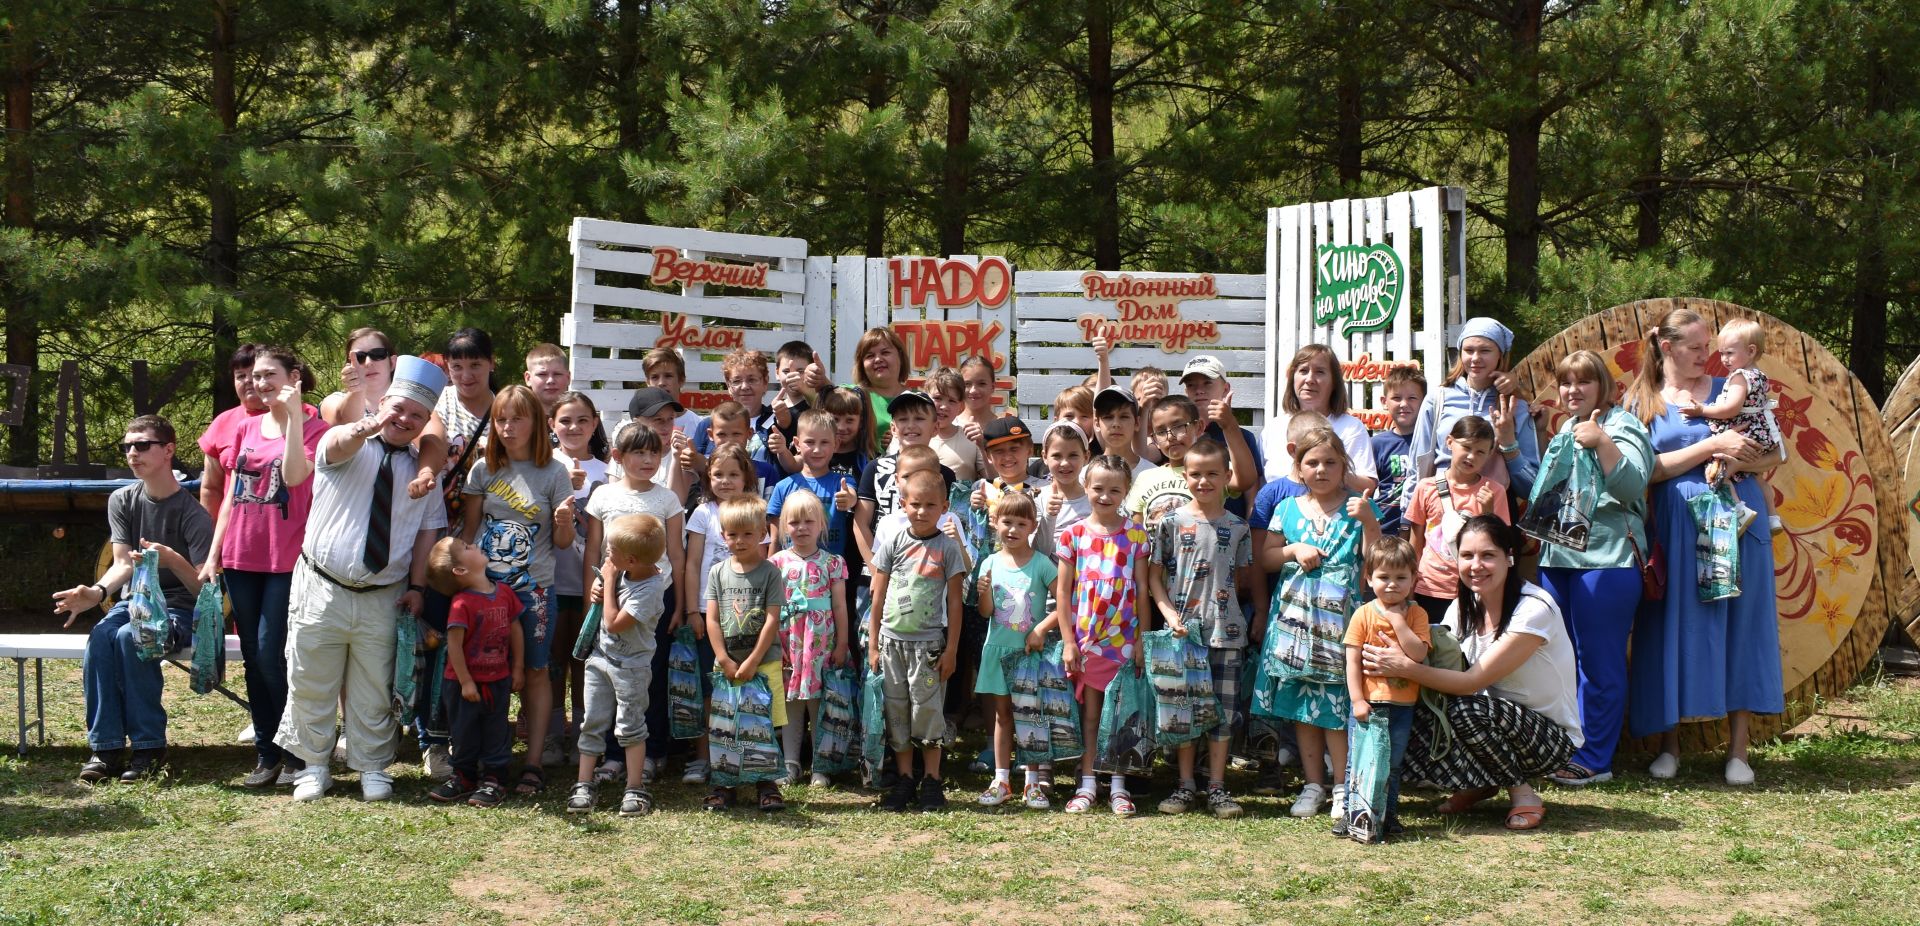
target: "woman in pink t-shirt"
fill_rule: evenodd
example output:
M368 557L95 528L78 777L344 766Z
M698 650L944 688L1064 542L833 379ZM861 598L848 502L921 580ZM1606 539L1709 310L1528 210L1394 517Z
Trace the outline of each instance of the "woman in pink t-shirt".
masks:
M263 346L255 352L252 388L266 402L267 412L247 419L237 428L219 463L231 478L216 524L211 555L202 571L203 582L224 574L228 602L240 636L258 765L242 782L249 788L267 787L303 766L273 741L287 698L286 640L291 575L302 546L311 500L312 458L328 425L311 415L301 396L312 384L311 374L290 350Z

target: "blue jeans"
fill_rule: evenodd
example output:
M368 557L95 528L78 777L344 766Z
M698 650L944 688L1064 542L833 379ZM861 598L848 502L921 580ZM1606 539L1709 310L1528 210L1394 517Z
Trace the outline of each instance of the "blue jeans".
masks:
M89 747L97 754L115 753L129 744L136 750L165 748L167 717L162 701L163 678L161 661L144 661L137 655L137 635L129 620L129 604L124 600L118 603L91 629L83 658L83 684ZM177 648L191 636L192 609L169 608L169 650Z
M1628 688L1628 648L1642 588L1639 570L1633 566L1604 569L1543 568L1539 572L1540 582L1560 606L1576 659L1584 743L1567 761L1595 773L1611 771L1627 710Z
M288 689L286 650L288 612L292 573L273 573L228 569L223 572L232 617L237 627L242 656L258 764L268 768L291 761L298 767L304 764L288 755L274 740L284 711Z
M1390 741L1390 770L1384 814L1380 816L1381 821L1397 819L1397 809L1405 758L1417 705L1404 705L1379 702L1371 702L1371 710L1387 717ZM1349 717L1347 733L1350 739L1358 733L1353 719Z

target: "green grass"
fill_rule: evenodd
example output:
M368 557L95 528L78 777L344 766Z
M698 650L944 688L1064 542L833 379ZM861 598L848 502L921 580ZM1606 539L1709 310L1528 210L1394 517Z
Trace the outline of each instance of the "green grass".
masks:
M1406 798L1407 837L1371 848L1329 836L1326 821L1287 819L1284 798L1248 798L1252 818L1226 824L1201 816L1135 819L977 810L969 799L981 782L965 774L945 816L895 816L869 810L870 795L794 788L788 814L702 814L692 791L670 783L657 790L662 809L649 819L568 818L558 784L537 802L518 800L492 812L427 805L417 766L398 769L400 801L364 806L350 776L315 806L238 788L252 750L228 742L246 718L224 699L190 697L182 677L169 671L174 775L165 782L86 788L71 779L83 756L76 663L49 665L51 740L24 759L0 758L0 926L66 923L828 923L1473 924L1579 923L1912 924L1920 921L1914 878L1920 857L1920 682L1873 680L1829 705L1804 734L1756 750L1757 788L1737 791L1720 784L1716 756L1690 756L1676 782L1653 782L1638 772L1645 757L1623 757L1623 779L1581 792L1550 791L1547 827L1530 835L1503 832L1496 808L1457 821L1432 814L1438 795L1415 791Z

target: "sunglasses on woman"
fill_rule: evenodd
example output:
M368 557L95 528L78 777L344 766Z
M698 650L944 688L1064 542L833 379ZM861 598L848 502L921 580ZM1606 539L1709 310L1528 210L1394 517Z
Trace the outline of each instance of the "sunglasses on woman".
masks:
M372 361L383 361L394 355L389 348L376 348L371 350L353 351L352 355L355 361L362 364Z

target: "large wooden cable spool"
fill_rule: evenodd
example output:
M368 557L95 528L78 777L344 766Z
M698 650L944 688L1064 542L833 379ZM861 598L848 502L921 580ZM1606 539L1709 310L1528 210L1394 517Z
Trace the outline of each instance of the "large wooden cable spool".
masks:
M1576 350L1589 349L1605 357L1621 391L1638 375L1642 335L1674 308L1691 308L1715 328L1735 317L1753 318L1767 328L1766 350L1758 365L1773 380L1779 421L1788 453L1787 461L1767 475L1770 499L1783 527L1773 535L1786 713L1754 719L1753 740L1764 741L1810 717L1818 697L1833 698L1849 687L1877 651L1892 614L1910 615L1916 598L1915 559L1909 551L1908 503L1915 494L1901 482L1902 470L1878 409L1850 371L1819 343L1768 314L1707 298L1647 299L1618 306L1585 318L1538 347L1514 368L1522 396L1531 402L1543 447L1563 422L1553 365ZM1727 742L1726 722L1682 724L1683 749L1711 749ZM1668 594L1693 594L1693 576L1671 575ZM1715 375L1725 375L1716 356L1708 368Z
M1882 410L1882 418L1891 446L1893 457L1901 466L1901 509L1908 519L1908 536L1906 574L1910 583L1920 584L1920 517L1920 440L1916 440L1916 431L1920 431L1920 359L1916 359L1905 371L1887 398ZM1920 599L1895 612L1895 616L1905 627L1910 639L1920 641Z

